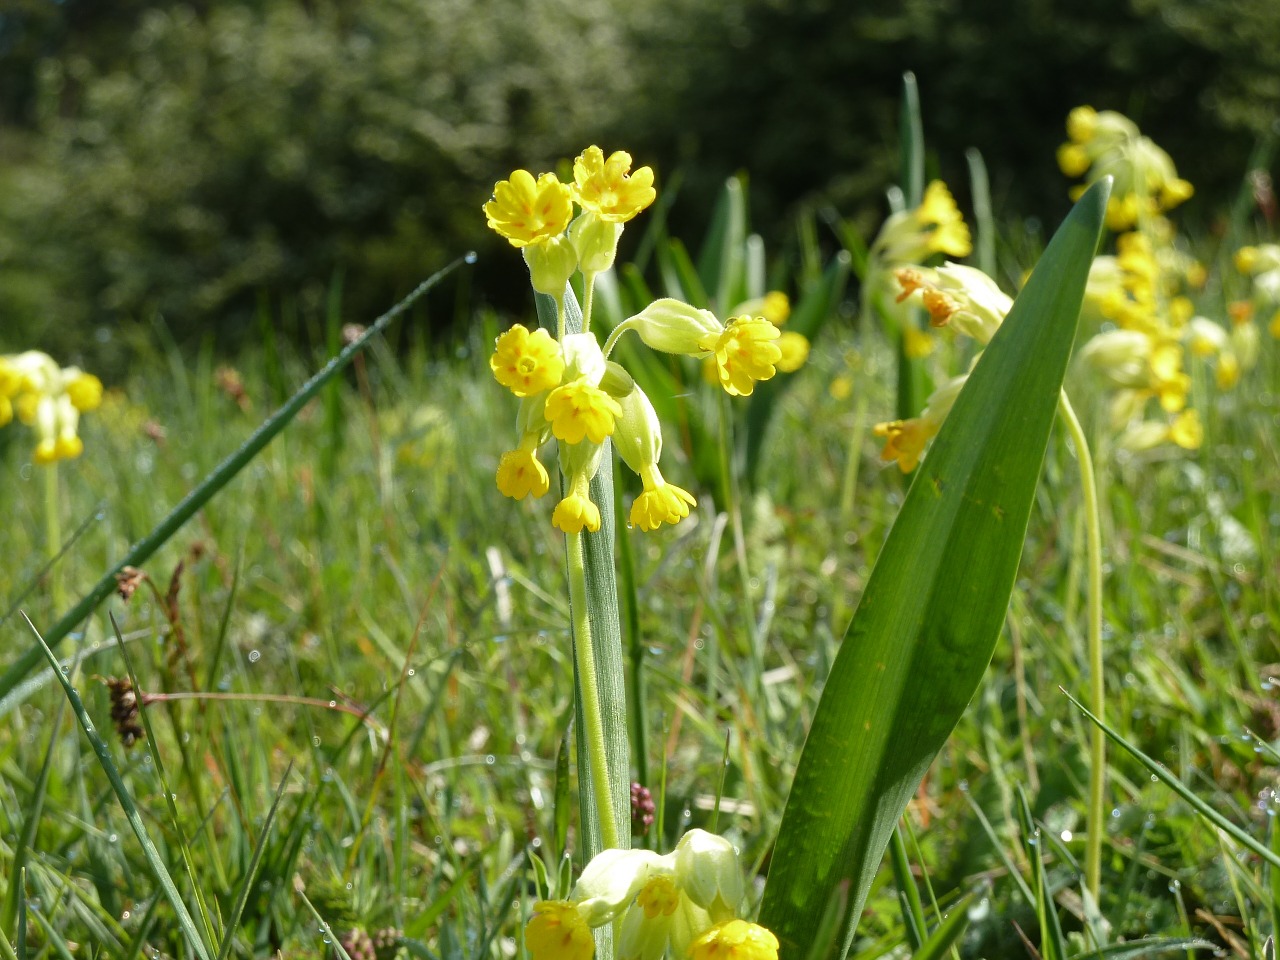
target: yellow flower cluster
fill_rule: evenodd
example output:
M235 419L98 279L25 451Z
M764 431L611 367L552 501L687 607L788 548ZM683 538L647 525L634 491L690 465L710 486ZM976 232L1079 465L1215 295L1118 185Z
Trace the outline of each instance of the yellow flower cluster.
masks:
M777 960L778 940L768 929L736 916L744 891L734 847L724 838L696 829L685 833L672 853L662 856L647 850L603 850L586 866L569 899L537 902L525 931L525 944L533 960L589 960L594 954L593 929L621 919L614 944L617 960L660 960L670 948L672 956L703 960Z
M971 236L951 193L942 181L936 180L928 184L919 207L894 213L887 218L870 246L862 291L862 307L865 315L874 306L885 316L902 327L905 347L909 355L916 358L928 355L933 349L933 334L927 329L919 329L907 311L894 312L891 305L904 299L899 296L895 275L898 268L918 266L940 254L955 258L968 257L972 251Z
M1280 339L1280 244L1261 244L1239 248L1234 257L1235 268L1249 280L1252 288L1250 299L1232 304L1231 317L1237 331L1247 327L1252 329L1255 315L1267 319L1268 330L1273 337Z
M83 443L78 435L79 414L97 409L102 400L103 386L98 378L75 367L62 368L49 356L36 350L14 355L0 356L0 428L16 418L36 432L36 445L33 455L34 463L45 465L77 457L83 452Z
M766 316L790 312L785 295L770 294L724 324L709 312L672 299L660 299L615 327L603 349L590 329L590 290L594 274L611 266L622 225L654 201L653 172L647 166L630 173L631 156L620 151L607 156L593 145L574 161L574 184L561 185L554 175L519 171L495 185L494 196L484 207L489 226L523 250L535 290L557 298L559 335L517 324L499 337L489 363L496 380L520 399L517 446L501 457L496 480L502 494L516 499L547 494L551 479L538 458L538 449L555 437L566 491L553 513L552 523L565 533L596 532L603 521L598 506L590 500L589 483L599 469L605 440L612 439L622 459L642 480L643 490L631 506L630 523L647 531L685 519L697 502L689 492L665 480L658 466L663 441L657 415L647 396L623 368L608 358L620 335L633 330L651 349L708 359L716 379L730 395L751 395L755 383L802 364L809 346L792 338L784 355L780 331ZM581 270L587 290L582 333L565 333L563 297L569 277ZM574 202L582 211L571 221Z
M1089 106L1080 106L1070 112L1067 122L1068 141L1058 149L1058 164L1064 175L1072 178L1085 177L1086 183L1071 190L1075 200L1093 183L1107 175L1115 179L1107 211L1107 225L1113 230L1125 230L1178 205L1193 195L1193 185L1179 177L1170 156L1149 138L1144 136L1130 119L1115 111L1098 111Z

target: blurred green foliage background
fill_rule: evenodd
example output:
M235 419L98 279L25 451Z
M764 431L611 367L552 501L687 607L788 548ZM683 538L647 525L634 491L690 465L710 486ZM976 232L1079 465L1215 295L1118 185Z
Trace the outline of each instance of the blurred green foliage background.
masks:
M1247 158L1280 117L1280 44L1275 44L1275 0L876 0L742 0L705 4L666 0L246 0L179 4L168 0L10 0L0 11L0 351L33 345L62 350L109 340L122 328L161 316L180 341L215 332L220 343L234 344L264 303L319 316L334 277L344 277L344 314L367 320L439 265L469 248L497 250L478 210L496 180L519 166L545 170L594 141L656 167L661 183L682 183L670 227L703 223L724 176L745 169L752 178L753 224L767 235L780 236L802 204L827 203L871 221L883 210L883 187L895 179L901 74L912 69L919 78L927 136L936 171L966 200L965 148L979 148L991 172L998 217L1058 218L1067 206L1067 184L1053 164L1067 111L1081 102L1124 111L1169 152L1200 192L1185 212L1210 227L1239 189ZM526 286L506 258L481 258L481 288L501 305L526 305Z

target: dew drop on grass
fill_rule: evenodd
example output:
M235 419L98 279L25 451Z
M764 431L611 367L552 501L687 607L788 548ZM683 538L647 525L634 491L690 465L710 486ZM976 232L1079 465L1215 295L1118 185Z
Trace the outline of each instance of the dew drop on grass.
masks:
M464 262L470 265L476 263L477 259L477 255L475 251L469 251L464 256Z
M257 663L261 658L261 653L257 649L251 651L248 655L248 661L251 663Z

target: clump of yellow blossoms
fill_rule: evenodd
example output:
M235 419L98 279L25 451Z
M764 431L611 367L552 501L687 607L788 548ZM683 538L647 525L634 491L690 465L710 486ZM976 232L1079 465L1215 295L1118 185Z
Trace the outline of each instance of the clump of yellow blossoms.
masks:
M723 838L695 828L684 835L671 854L660 855L648 850L605 849L586 866L569 899L537 902L525 931L525 944L533 960L590 960L595 951L591 930L621 919L614 945L617 960L660 960L670 948L671 956L701 960L777 960L778 940L766 928L739 918L737 912L745 892L734 846Z
M1129 229L1146 219L1178 205L1192 196L1193 188L1189 182L1178 177L1173 161L1166 152L1142 134L1130 119L1114 111L1097 111L1091 106L1080 106L1071 111L1067 121L1068 142L1059 147L1058 164L1067 177L1084 177L1086 183L1072 189L1072 198L1077 199L1090 185L1106 176L1115 178L1107 209L1106 224L1113 230Z
M887 218L869 248L862 290L862 308L865 315L872 306L890 322L901 327L906 354L914 359L926 356L933 350L933 337L928 330L919 329L907 311L894 311L893 304L902 302L896 280L896 272L899 268L920 265L940 254L954 258L968 257L973 250L970 232L949 190L941 180L929 182L919 207L893 213Z
M558 334L517 324L498 337L490 365L496 379L519 399L516 448L502 455L496 478L500 492L512 498L540 497L550 490L550 477L538 458L538 450L553 437L557 440L565 493L553 513L553 525L569 534L600 529L601 510L590 498L589 485L599 468L606 440L612 439L624 463L642 478L643 491L632 504L630 523L647 531L685 518L697 502L689 492L665 480L659 468L662 440L657 414L647 396L624 369L609 357L620 335L633 330L650 349L708 359L717 380L730 395L751 395L756 382L770 378L786 364L777 327L766 316L781 309L776 297L723 323L710 313L673 299L660 299L616 326L602 349L590 326L594 277L612 266L623 226L656 199L651 168L631 169L632 158L621 150L608 156L592 145L575 160L573 184L561 184L554 174L519 171L495 185L493 197L483 207L489 226L523 251L534 289L556 300ZM582 332L567 332L564 294L568 280L580 270L584 284ZM788 351L793 363L798 350Z
M98 378L75 367L62 368L49 356L36 350L14 355L0 356L0 428L16 418L34 430L37 439L33 459L36 464L46 465L77 457L83 452L83 443L78 434L79 416L83 413L96 409L102 401L103 386Z
M1241 247L1233 257L1237 271L1250 280L1252 288L1251 299L1239 301L1232 305L1231 316L1236 330L1252 329L1254 316L1259 316L1266 319L1269 332L1274 337L1280 339L1280 245L1274 244Z

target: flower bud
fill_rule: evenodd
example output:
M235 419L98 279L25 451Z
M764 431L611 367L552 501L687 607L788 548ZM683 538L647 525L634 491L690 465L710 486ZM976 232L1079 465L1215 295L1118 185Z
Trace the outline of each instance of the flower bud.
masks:
M714 922L732 919L743 896L744 890L736 853L731 843L724 838L699 829L694 829L687 832L680 840L675 851L677 880L693 902L708 911Z
M535 291L560 299L564 294L566 284L578 267L578 255L569 239L564 236L557 236L538 243L523 247L523 254L530 271L531 283Z
M656 412L646 394L637 385L631 392L618 400L623 412L616 422L613 437L615 445L623 461L633 472L640 474L643 468L657 463L660 458L662 443L661 426Z
M699 347L699 342L710 335L718 335L724 327L710 311L696 308L674 298L663 298L654 301L642 311L623 323L630 329L634 329L647 346L663 352L686 355L702 355L707 352Z
M597 274L611 268L614 262L617 246L623 227L622 223L605 221L592 211L586 210L570 225L569 236L577 255L582 273L587 276Z

